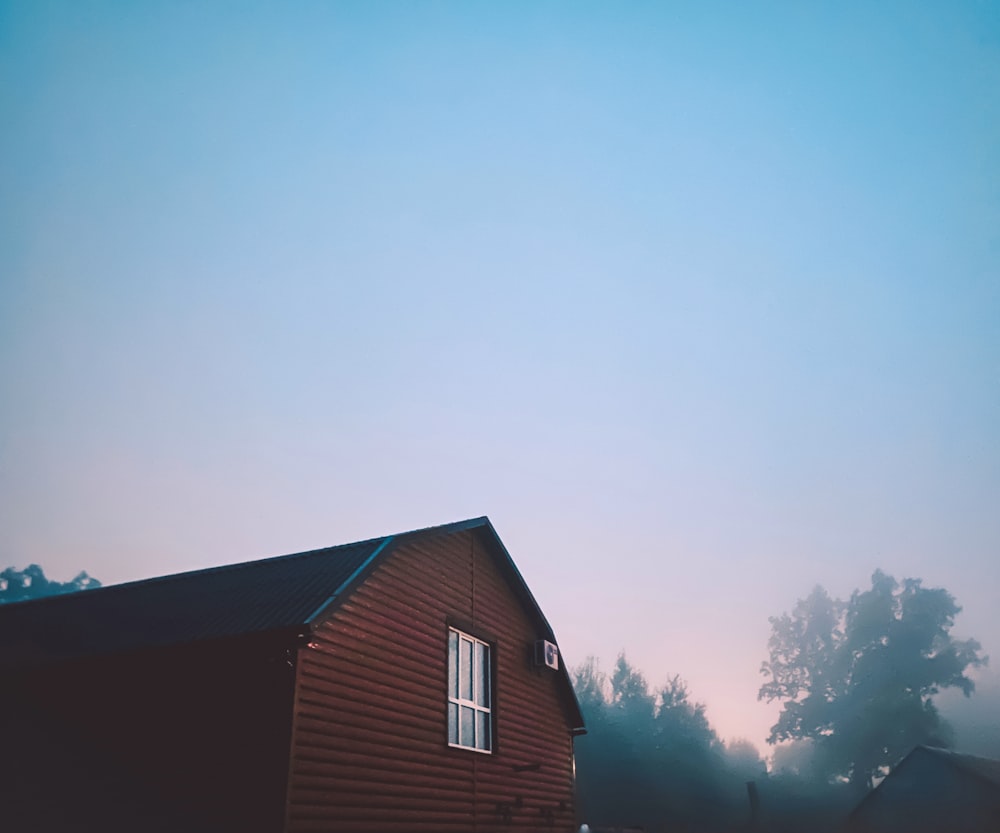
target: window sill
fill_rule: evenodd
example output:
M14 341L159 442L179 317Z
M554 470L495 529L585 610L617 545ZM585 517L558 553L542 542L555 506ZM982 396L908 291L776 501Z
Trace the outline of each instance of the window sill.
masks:
M452 749L466 751L486 755L493 755L493 749L482 749L455 744L450 742L446 745Z

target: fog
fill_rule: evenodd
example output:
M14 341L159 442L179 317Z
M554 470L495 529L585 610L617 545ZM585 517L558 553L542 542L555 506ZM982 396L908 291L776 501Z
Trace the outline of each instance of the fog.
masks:
M972 754L1000 760L1000 680L994 667L980 671L976 676L976 688L973 697L965 697L955 690L944 691L936 700L943 715L955 730L954 748Z
M627 823L644 830L841 830L853 808L919 745L1000 760L997 719L1000 694L995 675L983 673L988 661L976 639L956 639L950 632L959 608L948 591L911 579L900 582L877 570L869 588L859 588L846 600L833 598L819 585L791 611L772 618L768 660L763 664L759 697L783 704L764 751L745 739L724 742L706 717L706 705L693 700L680 674L670 675L662 686L652 686L622 653L607 674L593 657L575 670L575 683L590 733L576 742L581 817L607 827Z

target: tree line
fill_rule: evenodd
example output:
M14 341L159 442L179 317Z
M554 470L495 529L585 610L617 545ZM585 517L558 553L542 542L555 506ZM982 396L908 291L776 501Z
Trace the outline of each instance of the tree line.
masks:
M636 826L648 831L834 830L862 796L917 744L951 748L955 734L932 700L942 689L956 688L969 697L975 686L967 672L987 662L977 641L955 639L950 632L960 608L947 590L924 587L920 579L897 580L876 570L869 589L856 591L846 600L834 599L820 586L788 612L770 619L771 631L758 699L781 702L782 709L767 741L777 745L769 771L756 748L747 741L722 742L708 722L704 704L692 702L683 679L673 675L660 688L651 688L642 673L621 654L610 674L591 658L572 674L589 733L576 741L578 797L581 818L594 826Z
M0 604L20 601L96 588L101 586L100 582L83 571L69 582L59 582L46 578L43 568L36 564L32 564L22 570L10 567L0 571Z
M762 779L765 767L755 747L745 740L725 745L707 721L704 704L692 702L686 684L676 675L659 688L650 688L643 674L631 665L623 653L610 673L603 672L593 658L574 670L574 684L589 733L576 741L576 766L579 817L595 826L629 825L647 830L727 830L750 818L745 781Z

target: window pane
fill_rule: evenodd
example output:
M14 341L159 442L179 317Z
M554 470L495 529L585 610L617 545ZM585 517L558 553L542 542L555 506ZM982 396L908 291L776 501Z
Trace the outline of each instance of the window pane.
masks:
M475 645L475 658L476 692L475 702L479 705L489 707L490 703L489 693L489 647L477 642Z
M458 697L458 671L457 667L458 651L458 634L452 631L449 634L448 680L448 689L450 697Z
M472 662L472 642L461 638L460 643L460 659L459 668L461 685L459 694L460 698L467 700L472 700L472 673L473 669Z
M492 753L492 691L491 647L460 632L448 629L448 696L450 701L447 705L448 743L458 746Z
M485 750L489 750L491 746L490 717L488 712L476 712L476 748Z
M459 744L470 747L474 746L474 709L467 707L460 707L461 716L460 737Z

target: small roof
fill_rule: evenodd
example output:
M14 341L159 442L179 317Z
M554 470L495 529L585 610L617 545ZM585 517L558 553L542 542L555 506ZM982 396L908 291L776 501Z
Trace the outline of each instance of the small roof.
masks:
M128 651L268 633L308 633L320 623L333 606L346 597L397 544L417 537L449 535L477 528L484 534L500 569L538 628L538 636L556 642L551 628L488 518L484 517L312 551L189 572L28 601L0 604L0 669L121 653ZM561 662L559 672L574 729L582 731L584 724L567 670Z
M923 745L917 745L895 765L887 776L872 790L863 797L850 813L847 823L847 830L873 808L887 789L886 785L898 778L897 773L911 770L913 762L926 761L933 761L942 766L955 768L966 776L986 786L989 792L994 795L1000 795L1000 761L956 752L942 748Z

